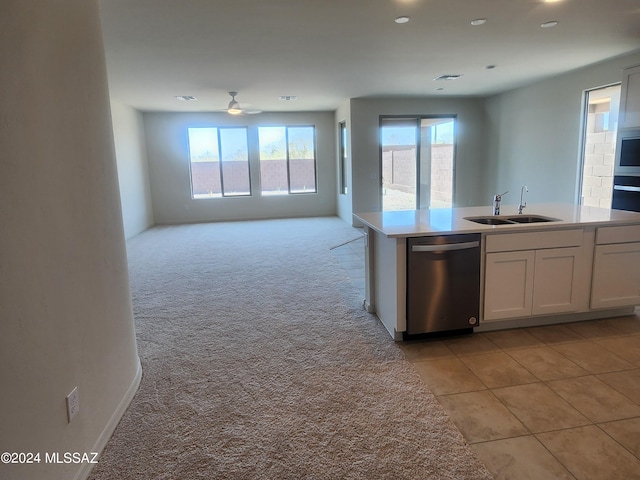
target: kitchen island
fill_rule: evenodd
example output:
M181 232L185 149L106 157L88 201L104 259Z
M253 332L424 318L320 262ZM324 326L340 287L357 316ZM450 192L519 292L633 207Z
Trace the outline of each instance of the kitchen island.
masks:
M365 304L368 311L375 313L395 340L402 340L407 330L407 244L409 238L470 234L481 234L480 297L469 301L479 301L479 318L470 327L477 331L483 331L585 320L631 314L640 301L640 213L566 204L531 204L518 220L530 217L531 222L521 223L503 220L510 217L518 217L517 206L503 206L500 216L492 215L492 206L387 212L356 213L353 220L364 225L366 232L365 258L366 294ZM475 223L481 221L500 224Z

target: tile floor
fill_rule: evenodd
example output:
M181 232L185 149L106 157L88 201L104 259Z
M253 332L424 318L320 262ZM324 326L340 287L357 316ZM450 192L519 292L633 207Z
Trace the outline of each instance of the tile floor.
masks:
M481 459L497 479L640 479L640 312L633 316L560 325L481 333L455 338L401 342L402 350Z
M481 333L454 338L400 342L400 347L479 457L497 479L522 480L568 479L619 480L640 479L640 308L634 316L550 326ZM331 250L364 297L364 240L359 239Z

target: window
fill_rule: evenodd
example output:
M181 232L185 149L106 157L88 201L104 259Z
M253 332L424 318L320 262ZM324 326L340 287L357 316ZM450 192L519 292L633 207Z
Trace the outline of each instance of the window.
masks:
M611 207L617 132L617 113L620 101L621 85L617 84L585 91L583 108L583 129L581 167L581 186L579 196L579 203L584 205L607 208Z
M204 128L188 128L192 194L193 199L229 196L251 196L247 138L247 129L243 127L233 127L227 128L208 127Z
M339 192L341 194L347 194L347 135L346 122L339 122Z
M261 190L263 195L276 195L304 193L316 193L315 136L315 128L311 126L278 126L276 127L258 127L260 163Z

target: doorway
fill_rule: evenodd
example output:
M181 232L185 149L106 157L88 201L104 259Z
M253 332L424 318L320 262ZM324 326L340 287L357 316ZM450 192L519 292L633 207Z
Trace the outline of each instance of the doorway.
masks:
M583 112L584 121L581 166L581 178L579 196L579 205L607 208L611 207L615 158L616 140L621 85L618 84L586 91Z
M381 199L382 211L406 210L453 207L454 194L455 116L430 116L380 117L380 131Z

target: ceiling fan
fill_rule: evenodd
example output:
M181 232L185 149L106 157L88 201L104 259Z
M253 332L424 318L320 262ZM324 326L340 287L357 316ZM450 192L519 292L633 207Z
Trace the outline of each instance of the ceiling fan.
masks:
M261 113L261 110L250 109L246 108L250 104L245 104L245 108L241 107L239 103L235 98L238 94L238 92L230 91L229 94L232 98L227 108L220 110L226 112L232 115L236 115L255 114Z

